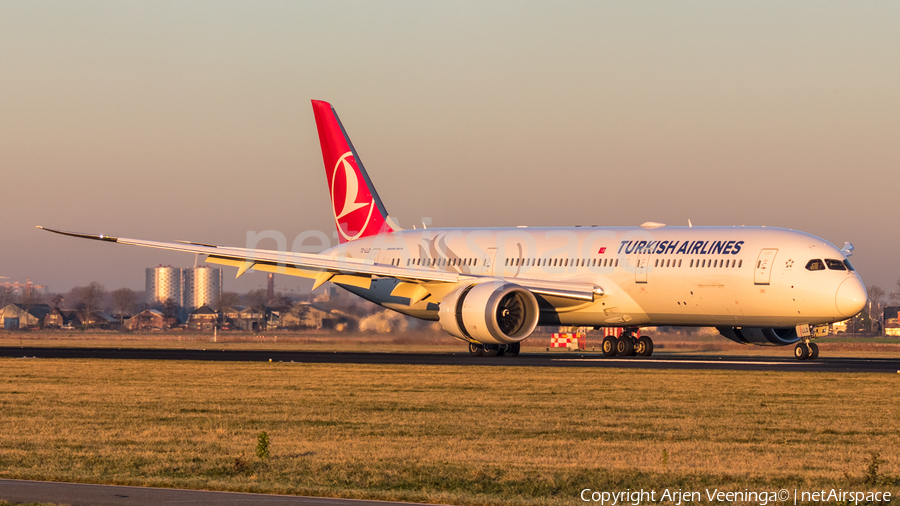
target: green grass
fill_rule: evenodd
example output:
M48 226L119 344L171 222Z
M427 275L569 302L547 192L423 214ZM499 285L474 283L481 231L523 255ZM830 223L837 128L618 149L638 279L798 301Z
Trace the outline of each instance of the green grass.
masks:
M605 490L719 487L734 490L790 487L899 490L900 486L899 375L754 372L313 364L1 359L0 376L0 478L13 478L417 501L458 504L571 504L583 488ZM268 433L270 458L256 458L259 432ZM874 485L866 485L874 451L881 454Z

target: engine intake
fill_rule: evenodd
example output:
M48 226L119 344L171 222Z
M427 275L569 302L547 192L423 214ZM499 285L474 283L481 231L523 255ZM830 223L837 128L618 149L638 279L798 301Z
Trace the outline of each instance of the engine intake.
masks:
M762 346L783 346L793 344L800 340L795 328L766 328L744 327L716 327L721 335L733 341L743 344Z
M538 322L539 310L537 299L530 291L518 285L497 281L464 286L448 294L440 303L439 320L444 330L454 336L463 340L495 344L509 344L522 341L533 332Z

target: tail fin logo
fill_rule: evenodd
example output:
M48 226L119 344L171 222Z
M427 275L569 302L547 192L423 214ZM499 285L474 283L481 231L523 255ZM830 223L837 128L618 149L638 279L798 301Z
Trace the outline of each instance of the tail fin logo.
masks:
M365 182L361 183L356 161L351 151L347 151L338 159L332 172L331 193L334 215L338 231L345 241L352 241L362 236L370 223L375 206L373 197L368 190Z

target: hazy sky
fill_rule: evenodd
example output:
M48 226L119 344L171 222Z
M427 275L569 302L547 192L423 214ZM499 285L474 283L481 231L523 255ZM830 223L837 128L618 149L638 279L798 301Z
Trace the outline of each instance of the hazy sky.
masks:
M892 2L307 2L28 2L0 1L0 171L2 175L0 275L23 281L26 276L59 292L97 280L110 288L144 288L144 268L160 264L193 265L193 256L69 239L36 230L34 225L163 241L179 239L243 246L248 231L278 230L290 239L306 229L334 230L310 98L333 102L389 212L407 228L429 216L433 226L636 225L650 220L675 225L769 225L805 230L839 245L851 240L857 248L853 260L867 284L896 289L898 230L895 208L900 182L900 3ZM234 282L234 268L226 268L226 290L242 291L264 285L264 274L250 273ZM279 279L283 288L309 287L309 281Z

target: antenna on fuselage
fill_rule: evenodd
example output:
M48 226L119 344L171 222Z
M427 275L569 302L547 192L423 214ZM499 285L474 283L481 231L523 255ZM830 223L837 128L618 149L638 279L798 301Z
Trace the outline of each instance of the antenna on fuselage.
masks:
M688 219L688 224L689 228L692 228L692 224L690 219Z

